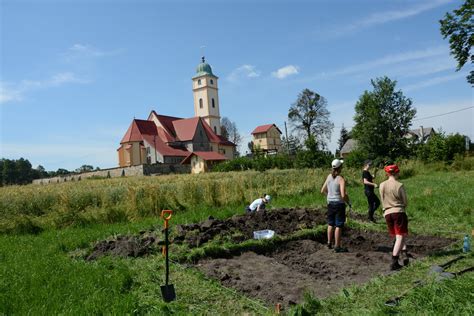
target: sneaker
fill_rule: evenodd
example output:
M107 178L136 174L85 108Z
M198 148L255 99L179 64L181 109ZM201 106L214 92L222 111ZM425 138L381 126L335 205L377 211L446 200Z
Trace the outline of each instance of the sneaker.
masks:
M337 247L333 250L337 253L343 253L348 252L348 249L343 247Z
M392 262L391 266L390 264L390 269L391 271L395 271L399 270L404 266L402 266L397 262L399 261L394 261L396 262Z
M405 258L403 261L403 265L406 266L408 266L410 261L409 258Z

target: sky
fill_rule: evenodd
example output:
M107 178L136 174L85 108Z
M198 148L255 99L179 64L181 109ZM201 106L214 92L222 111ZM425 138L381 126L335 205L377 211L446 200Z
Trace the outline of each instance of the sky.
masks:
M274 123L283 131L289 108L303 89L308 88L325 97L331 120L335 125L329 147L333 152L336 148L341 126L353 127L354 106L364 91L372 89L371 80L385 75L397 82L397 86L412 102L418 113L412 127L432 127L448 133L461 133L474 139L473 91L465 78L470 69L468 65L456 72L457 63L450 54L448 40L443 39L439 29L439 21L445 13L459 7L464 1L437 0L281 1L208 1L80 0L46 1L0 0L0 157L11 159L27 158L34 167L41 165L48 170L66 169L73 170L85 164L106 168L118 166L117 148L133 118L146 119L152 109L160 114L187 118L194 115L191 78L203 54L219 79L220 114L235 122L243 139L242 153L251 139L251 131L258 125Z

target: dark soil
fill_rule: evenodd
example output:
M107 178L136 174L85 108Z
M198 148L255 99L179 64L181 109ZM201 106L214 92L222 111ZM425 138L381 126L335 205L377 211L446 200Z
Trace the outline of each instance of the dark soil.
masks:
M257 230L269 229L274 230L277 235L287 235L301 229L314 227L326 223L325 209L280 209L268 210L256 213L237 215L225 220L218 220L211 217L207 220L199 224L177 225L176 230L177 235L173 238L175 243L180 243L184 242L192 248L200 246L218 236L222 238L229 237L233 242L238 243L253 238L253 232Z
M158 238L153 232L142 232L137 236L119 236L114 239L101 241L95 244L90 254L86 258L87 261L95 260L102 256L109 255L121 257L141 257L153 252L158 244Z
M272 306L280 302L284 307L302 302L303 295L307 290L317 297L323 298L335 293L352 284L363 283L378 275L389 273L389 264L391 260L390 250L393 244L392 240L386 234L353 230L347 229L343 237L343 245L349 248L349 253L336 253L326 247L326 238L323 234L319 240L305 240L291 241L274 250L258 254L253 252L247 252L232 258L208 259L202 260L196 265L199 269L209 276L219 280L224 286L236 289L251 297L259 298ZM437 237L421 236L408 236L408 248L413 257L411 261L416 260L452 243L452 240Z
M307 290L320 299L329 296L352 284L364 283L376 276L388 273L393 242L386 233L363 231L346 228L343 233L342 244L350 249L348 253L337 253L326 248L326 234L310 237L316 240L307 239L287 242L267 249L258 247L258 253L248 251L236 256L223 252L221 257L216 259L206 258L197 262L196 267L209 276L218 280L225 286L236 289L251 297L259 298L272 306L280 302L284 307L302 302L303 295ZM211 218L199 224L194 224L171 226L171 243L184 243L191 247L200 246L215 238L223 238L237 243L253 238L253 231L272 228L280 236L289 235L301 229L325 224L325 209L276 209L254 214L236 215L228 219L220 220ZM134 236L119 236L113 239L98 242L85 259L94 260L102 256L109 255L124 257L138 257L158 252L163 242L163 233L156 230L149 230ZM420 258L451 244L452 240L430 236L421 236L409 235L408 240L408 247L415 260ZM366 219L361 215L353 215L353 219Z

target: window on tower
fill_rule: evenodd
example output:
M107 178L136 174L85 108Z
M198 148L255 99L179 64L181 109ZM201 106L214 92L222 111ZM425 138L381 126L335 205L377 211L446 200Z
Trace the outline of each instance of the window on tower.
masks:
M198 79L198 85L201 85L201 79Z
M199 100L199 106L202 110L203 106L203 101L201 97Z
M212 100L212 108L215 108L215 101L213 97Z
M210 83L213 84L214 83L212 78L211 80L210 78Z
M217 134L217 129L215 125L214 128L214 133Z

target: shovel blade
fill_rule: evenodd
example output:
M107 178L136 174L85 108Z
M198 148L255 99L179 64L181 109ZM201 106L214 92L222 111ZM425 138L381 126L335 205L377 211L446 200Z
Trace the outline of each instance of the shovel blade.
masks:
M176 295L173 283L168 285L162 285L161 287L161 291L163 299L166 302L170 302L176 300Z

